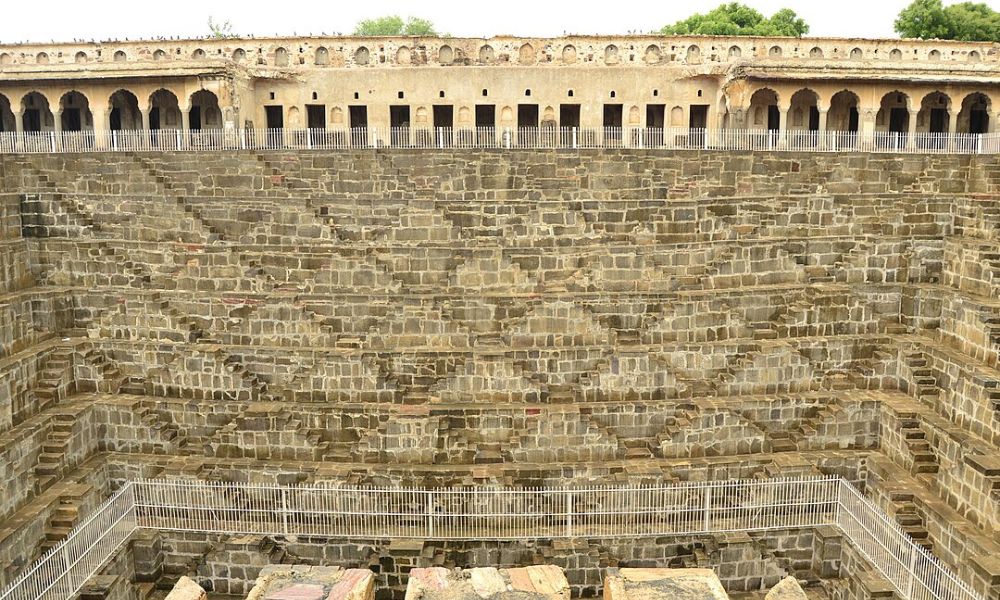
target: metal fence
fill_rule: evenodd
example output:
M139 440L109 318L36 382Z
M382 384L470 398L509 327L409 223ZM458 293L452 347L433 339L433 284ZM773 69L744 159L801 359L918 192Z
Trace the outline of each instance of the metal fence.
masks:
M1000 134L970 134L879 132L869 133L825 131L734 129L642 128L607 127L603 128L419 128L413 127L365 128L350 129L290 129L138 130L64 132L0 132L0 153L41 153L195 151L302 149L341 150L369 148L566 149L613 148L754 151L1000 154Z
M694 535L835 526L906 600L980 600L984 599L909 538L896 523L846 481L836 476L668 484L660 486L604 486L580 488L521 488L433 489L362 487L330 485L290 486L223 483L183 480L138 480L127 483L69 536L0 592L0 600L67 600L116 553L137 528L224 534L293 535L333 538L401 538L453 540L504 540Z

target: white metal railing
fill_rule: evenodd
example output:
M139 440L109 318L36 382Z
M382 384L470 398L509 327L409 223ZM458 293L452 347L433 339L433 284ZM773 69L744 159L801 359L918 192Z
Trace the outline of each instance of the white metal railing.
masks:
M645 149L686 149L755 151L1000 154L1000 134L958 134L878 132L863 134L857 132L743 129L634 128L609 127L601 128L500 128L490 127L468 128L366 127L350 129L283 129L147 130L60 132L0 132L0 153L42 153L190 151L304 149L339 150L366 148L555 149L620 148Z
M984 598L908 537L895 522L845 480L838 477L803 477L736 481L681 483L656 486L604 486L580 488L538 488L424 489L326 485L288 486L146 479L128 482L90 517L0 593L0 600L64 600L73 597L87 579L109 561L137 528L209 533L344 538L381 538L509 540L585 537L621 537L705 534L835 526L905 600L980 600Z

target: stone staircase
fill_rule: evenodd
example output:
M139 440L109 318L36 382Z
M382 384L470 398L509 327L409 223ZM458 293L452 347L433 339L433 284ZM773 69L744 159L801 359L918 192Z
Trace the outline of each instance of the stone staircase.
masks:
M55 348L43 360L42 365L32 393L39 404L35 410L37 412L53 406L57 404L75 391L75 378L72 370L74 362L73 356L75 351L73 348Z
M939 469L937 455L926 438L926 434L920 426L922 422L917 414L900 414L900 432L907 447L913 458L913 462L909 472L914 475L927 474L936 474Z
M170 453L172 449L178 449L184 446L188 440L180 438L180 428L166 416L146 405L139 405L136 414L149 433L149 437L162 443L154 445L153 449L154 453Z
M933 552L933 543L930 538L926 525L914 501L914 495L910 492L894 490L890 492L890 501L894 509L894 518L904 531L912 538L914 542L921 546L929 552Z
M57 414L53 415L50 431L42 446L34 472L36 479L35 484L36 492L40 492L51 486L61 475L66 465L66 454L71 440L76 419L73 414Z
M44 533L44 538L39 544L39 555L43 555L65 538L78 523L80 516L80 495L71 495L60 496L58 504L46 522Z
M912 393L922 402L933 407L939 399L941 393L938 382L933 370L930 366L930 359L922 351L912 351L906 353L903 358L906 365L911 371L915 388Z

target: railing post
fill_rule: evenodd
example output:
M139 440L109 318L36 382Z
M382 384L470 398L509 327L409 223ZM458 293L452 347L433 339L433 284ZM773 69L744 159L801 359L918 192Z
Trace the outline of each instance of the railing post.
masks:
M56 147L55 132L50 131L49 134L50 140L50 144L51 152L55 152L56 151Z
M428 537L433 537L435 532L434 529L434 516L433 493L427 490L426 495L426 509L427 517Z
M311 150L313 146L312 135L313 129L311 128L307 128L307 149Z
M913 591L915 580L915 572L917 553L917 547L915 543L911 542L911 550L908 571L908 578L907 589L904 600L909 600L913 598Z
M287 496L288 488L282 487L281 490L282 518L283 531L285 536L289 536L290 534L288 522L288 515Z
M577 127L573 127L572 130L572 148L576 149L578 144L577 137Z
M574 507L573 491L566 491L566 537L569 538L573 536L573 513Z
M711 498L712 500L712 484L710 483L705 486L704 501L704 511L703 532L710 532Z
M117 151L117 131L113 130L111 131L112 145L112 151Z

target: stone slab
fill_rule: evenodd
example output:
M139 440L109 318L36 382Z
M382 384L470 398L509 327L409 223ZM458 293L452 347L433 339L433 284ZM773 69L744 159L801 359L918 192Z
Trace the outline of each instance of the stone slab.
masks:
M604 582L604 600L728 600L728 595L714 571L710 569L686 568L671 569L667 568L631 568L617 569L611 568L606 571Z

